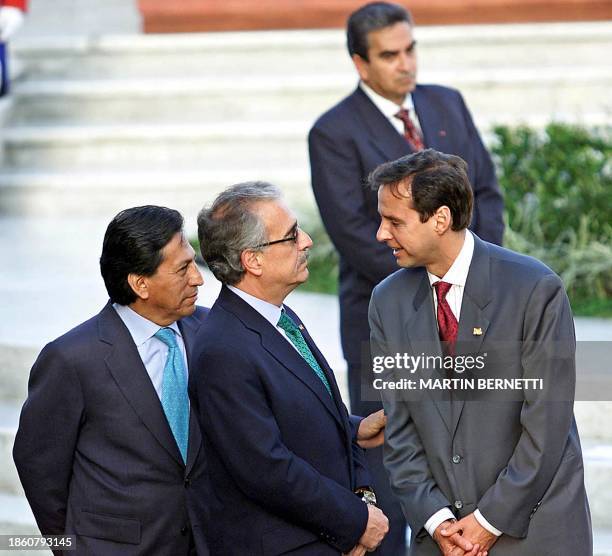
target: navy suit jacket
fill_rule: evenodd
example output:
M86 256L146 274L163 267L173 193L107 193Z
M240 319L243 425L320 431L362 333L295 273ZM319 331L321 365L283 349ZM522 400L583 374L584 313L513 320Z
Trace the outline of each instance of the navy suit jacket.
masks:
M369 340L367 310L372 288L398 268L390 250L384 245L377 242L375 236L380 220L377 210L377 193L363 188L367 177L379 164L410 154L411 146L358 86L353 93L318 119L309 134L309 144L313 191L325 226L340 256L340 292L342 339L344 354L349 364L360 365L360 347ZM425 145L439 151L460 156L467 162L469 179L473 187L475 199L474 212L470 228L481 238L492 243L501 244L503 233L503 203L491 159L482 142L463 99L457 90L434 85L418 85L411 95L423 132Z
M363 452L357 445L347 411L342 402L333 373L306 330L301 332L328 379L332 392L331 396L313 370L273 325L237 295L224 286L206 321L197 335L190 381L190 394L201 424L207 456L208 473L194 484L198 495L206 500L210 513L209 547L212 556L297 554L306 555L337 555L352 549L364 532L368 514L366 506L352 491L359 486L369 485L369 477L362 463ZM286 307L287 312L299 326L304 327L295 313Z
M128 330L109 302L100 313L49 344L41 352L31 371L27 399L23 407L14 447L14 458L21 481L42 534L76 534L76 551L68 554L111 554L115 555L160 554L186 555L190 553L189 528L192 529L198 555L208 554L200 519L192 507L190 481L200 476L204 468L204 452L197 420L191 415L187 465L183 461L157 395ZM208 310L197 307L195 314L178 322L189 355L195 333Z

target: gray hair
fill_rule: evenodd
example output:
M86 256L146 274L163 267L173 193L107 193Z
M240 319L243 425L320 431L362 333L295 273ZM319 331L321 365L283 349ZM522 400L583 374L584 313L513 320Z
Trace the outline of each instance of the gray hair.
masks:
M224 284L235 285L241 280L245 272L241 262L241 254L246 249L254 249L267 241L267 234L264 222L260 218L252 209L257 202L278 200L282 198L281 191L274 185L261 181L252 181L232 185L217 196L212 205L201 210L198 216L198 235L202 257L216 278Z

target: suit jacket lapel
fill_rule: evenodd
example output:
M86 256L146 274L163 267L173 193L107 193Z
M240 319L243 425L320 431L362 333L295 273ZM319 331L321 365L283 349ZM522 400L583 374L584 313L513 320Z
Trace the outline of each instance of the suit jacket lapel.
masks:
M434 313L434 306L432 292L427 273L423 267L421 282L413 300L414 311L406 322L404 326L411 348L411 352L417 356L421 354L432 355L442 357L442 351L439 339L437 325ZM426 395L431 397L449 432L451 431L451 408L449 400L443 399L426 388ZM416 370L417 379L441 378L437 369L427 365L425 368Z
M190 413L188 452L186 466L186 474L188 475L193 467L201 447L202 441L201 432L193 409L191 407ZM196 332L201 323L193 319L183 319L177 323L183 337L189 372L191 373L191 358L192 342L195 337Z
M334 401L320 379L304 359L290 343L284 338L276 328L247 303L224 286L219 296L221 304L239 318L245 325L259 334L263 346L277 361L297 378L314 393L340 426L342 426Z
M456 355L478 355L490 323L484 311L491 299L490 266L487 245L474 235L474 251L463 294L456 348ZM455 433L464 405L464 397L453 401L453 414L452 433ZM479 329L480 334L475 334L475 329Z
M427 148L433 148L442 152L450 152L448 131L446 123L444 119L445 110L441 110L433 101L431 95L428 95L422 86L417 86L412 93L412 97L415 109L423 134L424 142Z
M412 152L410 145L405 139L390 122L384 114L376 107L359 86L353 94L357 110L359 112L361 119L368 128L369 132L367 135L371 146L379 152L385 160L394 160Z
M353 458L352 447L353 438L350 425L344 404L333 371L324 356L318 348L307 330L297 315L291 310L292 316L297 324L303 326L301 331L308 345L328 380L332 393L336 411L336 415L343 431L348 456L351 463L349 466L350 480L352 485L354 480L354 466L352 463Z
M101 341L113 346L105 360L107 367L127 401L138 415L146 427L168 453L182 466L183 462L175 440L168 424L159 399L129 332L109 302L99 315L99 336Z

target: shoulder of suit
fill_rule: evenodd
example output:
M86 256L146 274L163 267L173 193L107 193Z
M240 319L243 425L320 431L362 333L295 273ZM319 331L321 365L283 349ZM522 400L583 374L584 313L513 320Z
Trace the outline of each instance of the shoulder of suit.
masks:
M375 287L372 296L373 298L383 294L385 296L396 293L399 289L405 294L407 288L416 288L420 283L423 278L425 271L421 266L417 268L401 268L385 278Z
M69 358L71 354L86 353L91 354L89 348L93 343L97 343L99 338L99 332L98 325L101 314L98 314L81 323L50 342L43 349L44 352L57 352Z
M311 130L335 130L339 122L345 122L348 116L355 113L355 104L358 94L357 90L353 92L321 115L315 122Z
M416 89L427 94L446 95L451 95L456 96L461 94L459 90L455 88L436 84L419 84Z
M556 276L555 272L541 261L533 257L493 244L487 242L483 242L487 247L489 257L492 265L494 265L499 273L511 278L513 282L524 280L536 282L545 276L551 275Z

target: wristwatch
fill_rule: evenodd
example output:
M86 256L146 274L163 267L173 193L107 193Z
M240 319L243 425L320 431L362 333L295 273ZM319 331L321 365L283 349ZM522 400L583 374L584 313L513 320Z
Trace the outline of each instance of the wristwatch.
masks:
M355 490L355 494L359 496L365 504L376 506L377 500L374 490L369 486L367 487L360 487Z

